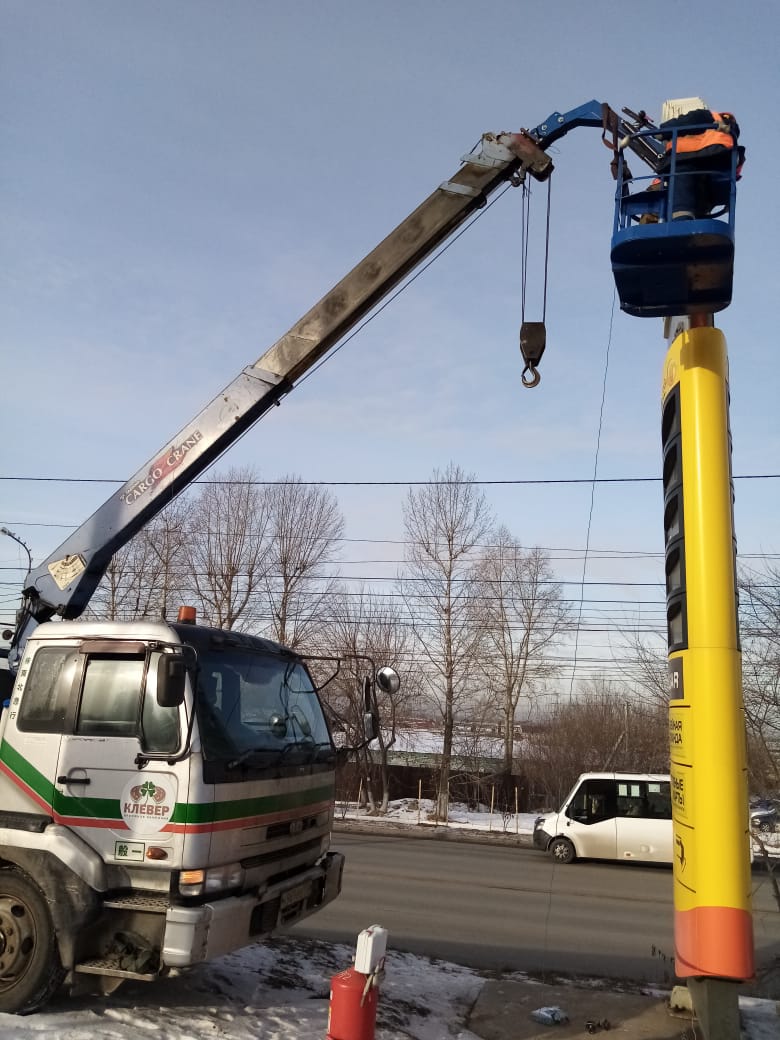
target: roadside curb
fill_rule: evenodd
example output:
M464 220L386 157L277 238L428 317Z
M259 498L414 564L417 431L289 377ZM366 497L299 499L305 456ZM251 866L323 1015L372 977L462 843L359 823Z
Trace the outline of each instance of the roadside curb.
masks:
M333 828L335 832L378 834L387 834L399 837L424 840L445 841L514 847L533 848L532 836L526 833L513 834L422 823L418 825L411 825L407 823L395 823L391 820L376 818L360 819L335 817Z

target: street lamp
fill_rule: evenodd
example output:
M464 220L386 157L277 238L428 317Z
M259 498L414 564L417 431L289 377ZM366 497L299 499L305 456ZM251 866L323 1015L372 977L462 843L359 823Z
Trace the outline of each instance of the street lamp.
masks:
M0 529L0 533L9 537L23 547L27 554L28 560L28 572L32 571L32 558L30 549L24 541L18 536L7 528L3 526Z

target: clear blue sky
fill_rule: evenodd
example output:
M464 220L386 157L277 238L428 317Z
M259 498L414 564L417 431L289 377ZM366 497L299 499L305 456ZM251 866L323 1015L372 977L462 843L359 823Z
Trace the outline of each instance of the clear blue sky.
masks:
M778 369L773 325L780 218L776 201L779 7L773 2L713 3L512 2L325 0L203 2L0 0L1 217L4 476L126 480L248 363L252 362L445 178L485 131L515 130L593 98L659 115L664 98L695 95L737 114L748 155L738 203L735 302L717 319L730 344L734 475L778 473ZM314 481L423 481L452 461L482 481L588 479L593 473L608 342L609 358L598 470L600 477L658 477L660 372L666 347L660 322L615 314L609 256L613 185L598 131L580 129L555 147L546 352L540 387L528 392L520 384L520 192L509 192L420 279L234 448L221 465L254 465L265 480L292 474ZM577 596L590 507L589 485L485 487L498 518L525 544L549 546L571 596ZM112 485L48 483L0 480L0 522L21 535L39 563L111 493ZM661 554L663 543L659 484L597 485L590 532L591 549ZM402 539L402 487L336 488L351 539ZM780 552L775 520L780 480L736 480L736 519L740 553ZM663 578L660 557L650 560L590 559L588 580L656 582ZM353 541L344 545L343 574L393 574L396 568L362 561L401 559L402 546ZM660 588L613 586L586 594L628 601L627 614L660 614ZM526 318L541 318L541 248L533 259ZM2 570L0 617L10 620L20 572ZM26 558L12 541L2 538L0 568L17 567ZM623 606L604 608L613 626ZM542 221L543 196L538 190L535 220Z

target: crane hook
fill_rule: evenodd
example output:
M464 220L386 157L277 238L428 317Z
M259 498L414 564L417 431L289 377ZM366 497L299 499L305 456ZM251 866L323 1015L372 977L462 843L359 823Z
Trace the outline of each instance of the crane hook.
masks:
M546 342L546 328L544 322L530 322L522 321L520 335L520 349L525 365L521 378L523 385L528 388L532 388L539 384L540 378L537 367L545 350Z
M521 381L524 387L529 388L535 387L540 381L541 377L536 367L530 363L525 366L525 367L521 376ZM531 373L527 378L526 373Z

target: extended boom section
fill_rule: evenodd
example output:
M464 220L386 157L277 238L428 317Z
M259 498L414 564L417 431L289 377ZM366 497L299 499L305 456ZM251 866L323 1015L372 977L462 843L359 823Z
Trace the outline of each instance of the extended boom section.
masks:
M290 390L294 384L414 268L452 234L509 178L524 178L526 171L543 181L552 170L552 162L527 133L484 134L478 149L463 157L461 168L439 187L256 362L245 370L115 493L39 567L31 571L25 583L21 624L17 627L15 646L23 643L29 620L44 621L56 615L71 619L80 617L110 563L111 557Z

